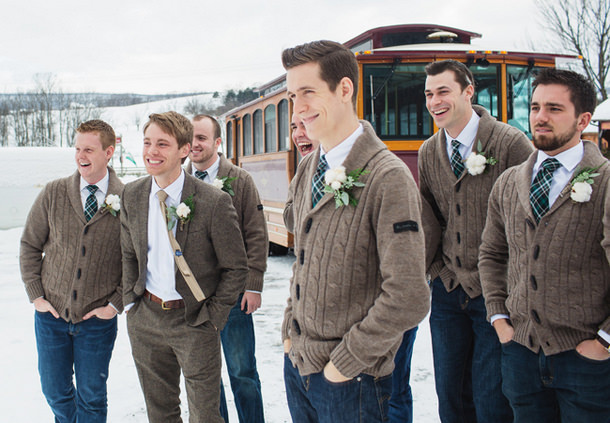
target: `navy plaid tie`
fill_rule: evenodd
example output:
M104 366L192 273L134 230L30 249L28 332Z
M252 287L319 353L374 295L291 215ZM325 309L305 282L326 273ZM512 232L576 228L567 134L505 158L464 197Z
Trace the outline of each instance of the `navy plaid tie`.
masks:
M451 166L456 177L460 178L465 169L462 157L459 151L459 148L461 144L458 140L452 140L451 144L453 149L451 157Z
M99 188L95 185L89 185L85 188L87 188L90 193L86 199L85 204L84 212L86 220L88 221L94 216L98 209L98 205L97 200L95 194Z
M314 175L312 182L312 207L315 207L318 202L324 195L324 177L325 173L328 168L328 164L325 155L321 155L319 161L316 172Z
M554 171L561 167L560 163L557 159L549 158L544 160L532 183L530 191L530 201L536 222L539 222L542 217L549 211L549 193Z
M199 179L203 181L206 176L208 176L208 172L206 171L202 171L196 170L195 172L195 176Z

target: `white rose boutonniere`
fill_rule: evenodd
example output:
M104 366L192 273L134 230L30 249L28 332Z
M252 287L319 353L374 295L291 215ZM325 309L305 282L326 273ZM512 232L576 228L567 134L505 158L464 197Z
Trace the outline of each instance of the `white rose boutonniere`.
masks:
M477 146L478 152L472 152L468 157L465 162L465 166L469 173L474 176L484 173L488 164L492 166L497 163L497 159L491 156L490 157L486 157L484 152L481 152L482 148L481 142L479 139Z
M325 176L325 185L324 192L332 193L334 196L336 209L337 208L348 205L357 206L358 200L353 196L352 189L355 187L362 187L366 184L359 182L360 175L369 173L369 171L364 171L360 168L348 173L347 174L344 166L340 166L326 171Z
M168 230L172 230L178 219L180 222L180 228L181 232L184 228L184 225L192 219L195 208L193 198L193 194L183 201L176 207L167 207L167 212Z
M212 184L213 186L226 192L232 196L236 195L235 194L231 183L238 178L234 177L230 178L228 176L226 177L216 177Z
M108 212L113 216L117 216L120 210L120 197L117 195L113 194L109 194L106 198L104 203L102 207L102 212Z
M595 168L586 168L577 173L571 182L571 189L570 198L575 202L581 203L590 201L593 190L592 186L594 182L593 178L600 175L596 172L601 165Z

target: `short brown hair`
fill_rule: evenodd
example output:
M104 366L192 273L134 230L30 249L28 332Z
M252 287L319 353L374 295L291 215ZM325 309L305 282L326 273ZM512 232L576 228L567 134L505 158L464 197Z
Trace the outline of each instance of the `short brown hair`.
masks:
M149 121L143 126L143 132L145 133L150 124L154 123L159 126L162 130L176 139L178 144L178 148L182 148L185 144L192 145L193 133L193 126L189 119L182 115L174 111L170 111L162 113L154 113L149 116Z
M455 80L460 86L463 92L469 85L475 86L475 81L472 73L467 66L462 63L455 60L444 60L430 63L425 67L425 71L428 76L434 76L447 71L453 71Z
M86 133L97 133L100 139L101 144L104 151L111 146L116 147L116 136L114 131L112 127L107 123L99 119L95 119L80 123L76 130L77 133L85 134Z
M197 122L207 118L208 119L212 122L214 129L214 140L221 138L221 128L219 123L216 118L210 115L204 114L199 114L194 116L192 120Z
M334 92L339 82L345 77L349 78L353 82L354 92L352 98L354 109L356 109L359 76L358 71L358 65L355 55L344 45L333 41L325 40L320 40L307 43L291 48L285 49L282 54L282 61L283 65L286 70L308 63L317 63L320 68L320 76L328 85L330 90Z
M550 85L555 84L565 86L570 93L570 101L574 104L576 116L586 112L593 114L597 104L597 100L596 89L590 80L582 75L573 71L550 68L541 70L532 83L534 93L538 85Z

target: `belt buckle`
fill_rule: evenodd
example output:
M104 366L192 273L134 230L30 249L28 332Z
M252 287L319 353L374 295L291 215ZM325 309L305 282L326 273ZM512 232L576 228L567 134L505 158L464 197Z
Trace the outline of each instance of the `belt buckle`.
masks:
M166 311L169 310L171 310L171 307L168 307L164 304L166 304L166 302L162 300L161 304L161 308Z

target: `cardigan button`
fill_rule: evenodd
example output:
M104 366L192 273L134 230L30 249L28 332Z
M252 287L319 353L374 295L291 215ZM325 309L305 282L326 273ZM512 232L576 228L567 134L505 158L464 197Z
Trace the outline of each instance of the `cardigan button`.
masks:
M310 230L312 225L312 218L309 218L306 224L305 231L305 233L309 233Z
M85 256L86 250L85 246L82 246L81 252L82 250L82 256Z
M75 290L73 290L73 296L72 294L73 300L77 300L77 291Z
M450 279L449 285L449 289L453 289L454 285L454 279L452 279L454 278Z
M530 334L528 338L528 339L530 347L534 347L534 341L532 336Z
M540 324L541 322L541 321L537 312L535 311L537 310L532 309L531 312L532 317L536 323Z
M82 272L80 268L77 270L77 279L80 279L81 277Z
M459 204L456 204L456 212L458 216L461 215L461 208Z
M460 232L457 232L457 243L460 244L461 242L461 237Z
M540 250L539 244L534 247L533 256L534 260L537 260L539 256Z
M538 288L536 279L534 275L531 275L530 277L531 285L533 290L537 290Z
M295 288L296 290L296 299L299 300L300 300L300 286L298 283Z
M297 321L293 319L293 328L297 334L297 335L301 335L301 330L299 325Z
M65 314L66 318L69 318L70 317L69 313L69 309L65 309Z
M457 255L456 258L456 262L457 266L461 268L462 266L460 258Z
M301 250L300 253L300 264L303 265L304 263L304 250Z
M533 222L528 218L527 219L526 217L525 222L530 228L530 229L535 230L535 226Z
M84 234L87 234L89 229L89 226L85 226L84 230Z
M461 185L461 181L460 181L455 185L455 189L456 193L460 191Z

